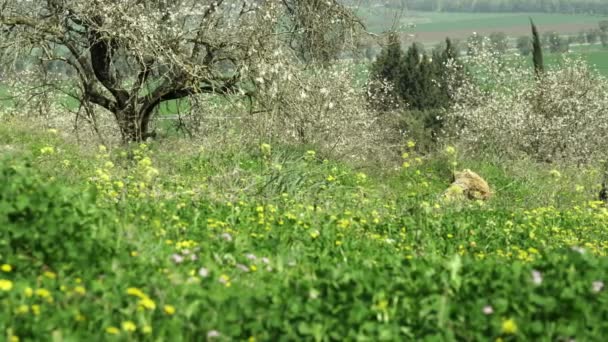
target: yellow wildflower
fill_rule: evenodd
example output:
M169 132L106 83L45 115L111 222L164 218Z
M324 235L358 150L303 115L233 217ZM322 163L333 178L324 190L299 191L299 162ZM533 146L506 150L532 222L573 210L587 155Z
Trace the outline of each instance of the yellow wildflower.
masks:
M106 333L113 335L116 335L120 333L119 329L113 326L112 326L105 328Z
M557 170L556 169L552 169L549 173L551 177L555 178L559 178L561 177L561 173Z
M47 278L51 279L55 279L57 277L55 273L54 272L46 271L42 274Z
M3 279L0 279L0 291L4 291L6 292L10 291L13 287L13 285L12 281Z
M136 331L136 324L131 321L126 321L122 323L122 328L123 330L128 332L132 332Z
M32 305L31 308L32 313L36 316L38 316L40 313L41 309L40 305Z
M142 330L143 334L151 334L152 332L152 327L148 325L146 325L142 327Z
M518 330L518 328L516 322L512 319L507 319L502 322L501 331L505 334L516 334Z
M447 146L445 149L445 153L449 155L454 155L456 153L456 149L452 146Z
M21 305L16 309L16 313L19 314L27 314L29 311L29 307L26 305Z
M133 287L127 289L127 294L133 296L141 298L141 299L146 298L147 298L147 295L140 290L140 289Z
M74 288L74 292L80 295L82 295L86 294L86 289L82 286L77 286Z
M264 143L260 145L260 149L263 155L265 156L269 156L271 153L271 145L266 143Z
M40 153L43 155L51 155L55 153L55 151L54 147L50 146L46 146L40 149Z
M8 264L2 264L4 265L0 266L0 269L4 272L8 273L12 271L12 266Z
M164 312L168 315L173 315L175 313L176 309L171 305L165 305L164 308Z
M222 274L219 278L219 282L223 284L227 287L229 287L231 286L230 277L228 275Z
M146 298L142 298L139 302L139 305L144 308L150 310L154 310L156 307L155 302L149 298L147 296Z
M35 294L39 297L43 298L47 298L51 296L51 292L43 288L42 288L35 290Z
M24 290L24 295L29 298L33 296L33 292L32 288L28 287L27 286Z

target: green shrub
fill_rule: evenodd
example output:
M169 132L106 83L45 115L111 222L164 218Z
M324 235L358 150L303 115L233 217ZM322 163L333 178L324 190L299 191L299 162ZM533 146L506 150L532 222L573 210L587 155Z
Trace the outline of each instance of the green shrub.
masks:
M0 233L0 254L5 257L15 256L29 260L33 265L68 268L94 266L113 254L114 250L115 231L112 226L109 216L95 207L95 193L75 188L69 188L39 176L28 161L10 161L5 159L0 162L0 225L3 229Z

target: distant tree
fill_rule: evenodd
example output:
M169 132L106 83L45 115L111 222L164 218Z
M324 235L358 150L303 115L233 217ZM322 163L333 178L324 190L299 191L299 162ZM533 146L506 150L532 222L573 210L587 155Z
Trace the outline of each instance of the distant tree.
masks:
M449 38L429 56L420 44L416 43L412 44L404 54L401 49L401 45L396 34L391 34L388 39L388 43L381 51L376 61L372 64L370 81L387 81L394 86L394 90L401 102L409 108L422 111L432 109L445 108L450 105L450 93L448 77L453 84L459 83L456 81L464 77L464 68L458 60L458 50L453 42Z
M517 39L516 46L522 56L528 56L532 51L532 43L529 37L527 36L522 36Z
M592 44L596 44L598 41L599 40L601 31L598 29L593 29L586 31L586 39L587 43Z
M399 70L400 70L403 56L400 39L398 34L393 32L389 34L386 46L381 51L377 58L376 62L372 64L371 72L372 78L381 79L392 82L396 81Z
M585 44L587 41L586 35L585 31L580 31L576 37L576 43L581 44Z
M600 31L604 32L608 32L608 20L603 20L598 23L598 28L599 26Z
M539 34L536 26L530 18L533 40L532 38L533 54L533 62L536 75L539 78L544 71L544 64L542 51L542 47Z
M551 53L561 53L569 51L569 45L567 40L556 32L549 32L544 37L547 44Z
M113 114L124 143L143 141L149 135L151 119L162 104L174 100L197 97L203 94L213 94L227 96L246 93L253 96L259 87L255 80L270 73L265 70L258 70L260 66L283 55L296 56L303 62L315 65L333 60L353 41L352 34L360 29L361 23L352 11L336 0L284 0L280 1L222 0L108 0L104 1L50 0L23 1L19 0L0 0L0 48L9 50L18 60L34 56L38 66L53 60L72 70L71 84L74 88L69 95L79 100L81 105L91 110L101 110ZM32 97L57 88L55 82L47 78L45 68L37 68L31 75L41 81L29 92ZM31 51L40 51L36 56Z
M507 53L505 52L509 49L507 35L503 32L494 32L490 34L489 38L493 46L496 51L502 54Z
M474 55L483 48L484 40L484 36L477 33L473 33L467 40L467 54L470 56Z
M608 47L608 32L604 32L602 31L600 35L600 40L603 47Z

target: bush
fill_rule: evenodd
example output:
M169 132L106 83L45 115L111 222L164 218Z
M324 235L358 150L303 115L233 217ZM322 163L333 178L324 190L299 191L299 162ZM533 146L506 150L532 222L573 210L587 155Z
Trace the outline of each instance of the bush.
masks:
M82 267L91 268L104 261L114 253L113 245L116 240L116 235L109 218L106 214L95 207L95 193L67 188L44 179L36 173L27 161L10 161L6 159L0 162L0 225L2 229L0 236L0 254L8 257L13 256L29 260L28 265L69 268Z
M487 154L511 157L526 155L540 161L554 161L561 160L580 163L598 159L606 154L604 147L608 141L608 137L605 133L608 125L608 81L581 60L564 59L561 65L546 70L538 80L534 76L533 69L527 64L507 63L495 54L487 51L470 62L478 66L469 75L472 79L456 92L456 104L447 115L448 125L452 135L470 150Z
M423 143L418 146L430 147L442 133L443 123L442 112L451 105L452 99L451 92L462 84L465 70L458 60L458 50L450 39L446 39L445 44L440 44L433 52L430 57L419 44L415 43L403 54L396 35L392 34L389 38L389 43L383 50L375 63L371 67L368 85L369 92L368 100L371 107L380 112L395 111L402 117L395 128L409 137Z

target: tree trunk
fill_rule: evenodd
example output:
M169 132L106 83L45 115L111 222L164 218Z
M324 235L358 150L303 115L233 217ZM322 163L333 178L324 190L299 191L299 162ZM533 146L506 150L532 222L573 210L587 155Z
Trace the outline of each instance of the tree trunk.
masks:
M120 127L123 144L143 142L142 141L151 136L149 130L149 122L151 117L135 109L126 109L118 113L117 117L120 118L118 121Z

